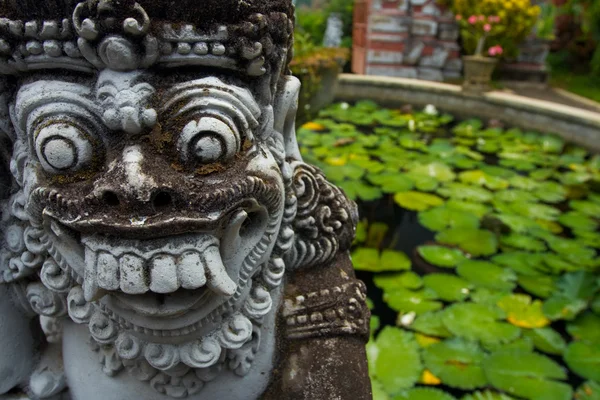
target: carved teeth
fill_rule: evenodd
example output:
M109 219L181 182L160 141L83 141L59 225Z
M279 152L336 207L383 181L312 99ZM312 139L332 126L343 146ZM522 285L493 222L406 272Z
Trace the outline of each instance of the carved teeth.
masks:
M120 291L132 295L138 295L150 292L162 294L172 293L180 289L194 290L205 286L216 294L229 297L236 292L237 284L229 277L220 254L220 247L230 248L230 244L235 244L236 240L224 240L221 244L216 236L202 234L179 239L179 245L170 242L164 245L160 242L122 241L115 243L110 239L99 237L84 238L86 248L84 294L87 301L96 300L108 291ZM248 215L242 211L230 221L230 229L234 237L239 235L239 228Z
M167 255L160 255L155 257L151 260L150 273L150 291L164 294L176 291L179 287L177 269L174 257Z
M206 277L202 266L202 262L199 254L195 252L190 251L183 254L180 258L177 267L178 277L182 287L185 289L196 289L206 284Z
M97 259L97 279L99 287L109 290L115 290L119 289L119 261L112 255L106 252L99 252Z
M146 281L146 273L144 265L145 264L143 259L134 255L126 254L120 258L120 287L122 291L128 294L142 294L148 291L149 287Z

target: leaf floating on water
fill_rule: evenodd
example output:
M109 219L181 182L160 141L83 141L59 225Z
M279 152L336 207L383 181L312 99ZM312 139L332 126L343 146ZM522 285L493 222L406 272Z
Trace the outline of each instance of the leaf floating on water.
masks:
M458 265L457 270L458 275L462 277L477 286L492 289L503 291L510 291L515 288L517 277L513 271L507 268L503 268L497 265L487 261L469 260Z
M548 354L557 355L561 355L565 349L567 345L565 341L560 334L550 327L543 327L545 328L540 328L523 331L523 335L531 339L536 349Z
M429 274L423 277L424 286L434 291L439 299L449 302L462 301L469 297L471 285L466 281L453 275L447 274L439 274L435 273L433 274Z
M380 333L375 341L378 354L374 364L374 374L384 389L388 394L392 394L397 393L404 389L409 389L418 381L423 369L420 356L419 347L412 333L407 332L397 328L386 326Z
M581 315L575 320L567 325L567 332L572 336L573 340L600 344L600 317L594 313L588 312Z
M462 211L442 206L423 211L419 213L419 223L429 229L435 231L442 231L449 228L478 228L480 223L478 217L470 212Z
M502 321L505 317L504 312L497 307L473 303L457 303L446 308L442 314L442 319L444 324L450 332L457 336L470 341L480 341L486 343L507 343L517 338L521 332L520 328L514 326Z
M407 192L402 192L394 194L394 199L397 204L402 207L409 210L419 211L423 211L436 206L442 205L445 202L440 197L430 194L413 191Z
M492 392L492 391L487 390L484 392L480 391L470 394L464 396L461 400L516 400L512 397L508 396L504 394Z
M547 357L532 352L498 351L493 354L483 361L484 371L489 381L495 388L517 396L532 400L571 400L572 390L570 386L560 381L567 378L565 371L556 363Z
M542 303L538 300L532 301L531 297L523 294L511 294L499 300L497 304L500 308L504 310L507 315L507 321L516 326L523 328L542 328L550 324L550 320L545 316L542 310Z
M445 341L429 346L423 350L423 359L425 366L441 379L444 384L448 386L465 390L473 389L485 386L488 383L482 369L481 364L485 357L485 353L476 343L463 340L464 339L450 339Z
M569 344L564 353L564 359L570 369L572 370L580 376L587 379L600 382L600 342L590 343L581 341L577 341Z
M498 241L496 235L489 231L480 229L458 228L452 228L439 233L435 237L438 242L450 245L456 245L469 254L475 257L482 256L489 256L495 254L498 249Z
M446 268L452 268L461 262L467 260L467 258L464 253L457 249L444 246L428 245L423 246L419 246L417 250L420 256L426 261L435 266Z
M456 400L455 397L438 389L432 388L413 388L406 392L402 393L394 398L394 400Z

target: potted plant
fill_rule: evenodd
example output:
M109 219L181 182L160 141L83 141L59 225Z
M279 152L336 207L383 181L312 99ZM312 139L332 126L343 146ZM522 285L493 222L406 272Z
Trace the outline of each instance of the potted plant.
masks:
M501 22L500 16L471 15L466 20L459 14L455 17L461 25L461 32L463 37L469 36L475 39L477 44L473 54L463 56L464 68L464 76L463 91L476 94L484 92L490 89L491 78L498 61L496 57L502 55L504 51L501 45L495 44L490 47L488 38L493 37L495 25Z
M317 114L319 110L333 101L337 82L338 76L349 57L349 48L327 48L316 45L312 42L310 36L304 33L297 32L295 36L294 49L294 58L290 64L290 68L294 75L299 78L302 84L299 99L299 106L296 120L298 124L302 124Z
M484 69L493 72L497 60L482 60L483 57L489 57L515 59L519 53L519 45L528 37L538 20L541 10L539 6L534 4L532 0L443 0L448 4L460 23L462 47L465 54L472 55L480 58L474 60L468 56L465 60L465 75L469 74L470 66L474 63L478 65L475 69ZM467 90L481 91L490 88L479 80L477 84L466 83ZM480 66L487 63L487 69ZM481 74L479 79L484 79Z

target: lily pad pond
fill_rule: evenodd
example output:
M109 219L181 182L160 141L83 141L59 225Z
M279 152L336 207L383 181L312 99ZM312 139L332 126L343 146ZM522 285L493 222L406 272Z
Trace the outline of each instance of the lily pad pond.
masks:
M523 131L477 120L458 121L430 106L420 112L382 108L367 100L354 105L336 104L321 112L317 119L304 125L297 134L305 160L320 167L330 180L342 187L359 205L361 219L352 253L357 275L367 283L372 311L372 336L367 349L375 399L446 400L489 400L530 399L535 400L600 399L600 238L600 157L550 134Z

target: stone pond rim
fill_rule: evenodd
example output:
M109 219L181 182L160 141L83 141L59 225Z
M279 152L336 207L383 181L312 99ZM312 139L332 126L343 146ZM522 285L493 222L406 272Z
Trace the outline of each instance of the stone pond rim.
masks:
M600 153L600 113L498 91L487 92L482 95L470 95L463 92L460 86L449 84L411 79L347 74L342 74L339 79L335 97L337 101L353 102L366 99L372 100L383 106L396 107L408 104L423 107L431 103L442 111L451 113L461 118L497 119L511 126L556 134L569 141L585 147L594 153Z

